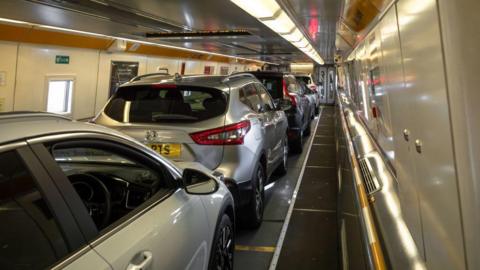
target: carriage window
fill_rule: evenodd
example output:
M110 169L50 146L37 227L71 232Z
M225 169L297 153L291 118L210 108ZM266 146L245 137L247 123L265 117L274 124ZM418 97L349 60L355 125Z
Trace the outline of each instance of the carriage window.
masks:
M72 104L73 80L68 80L50 79L48 82L48 90L47 109L46 107L47 112L62 114L70 114L72 111Z

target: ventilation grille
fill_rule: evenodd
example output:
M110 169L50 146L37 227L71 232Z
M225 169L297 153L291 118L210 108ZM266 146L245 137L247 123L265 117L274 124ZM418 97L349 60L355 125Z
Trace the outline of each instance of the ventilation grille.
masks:
M361 170L363 177L366 190L367 194L370 195L380 190L381 187L376 177L373 172L369 163L367 159L360 159L360 162L359 160Z

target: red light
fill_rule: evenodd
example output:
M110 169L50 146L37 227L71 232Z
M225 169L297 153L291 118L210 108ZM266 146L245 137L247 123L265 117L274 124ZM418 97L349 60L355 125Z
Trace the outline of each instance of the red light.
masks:
M291 105L292 107L296 107L297 106L296 97L295 99L296 94L292 93L289 92L287 88L285 80L283 80L282 83L284 95L285 97L289 97L291 101Z
M245 136L251 128L250 121L246 120L241 122L223 127L208 130L192 133L190 135L194 142L201 145L238 145L243 144Z

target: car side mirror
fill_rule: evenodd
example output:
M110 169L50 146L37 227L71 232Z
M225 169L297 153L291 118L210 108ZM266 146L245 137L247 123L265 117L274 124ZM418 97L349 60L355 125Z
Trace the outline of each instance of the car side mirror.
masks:
M197 170L191 169L184 169L182 179L183 185L187 193L197 195L206 195L211 194L217 191L219 187L217 181L210 176L204 173Z

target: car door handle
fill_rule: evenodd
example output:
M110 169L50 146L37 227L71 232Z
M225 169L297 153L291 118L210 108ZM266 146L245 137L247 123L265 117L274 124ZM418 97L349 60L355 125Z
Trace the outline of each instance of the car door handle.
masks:
M148 251L143 251L135 256L129 264L126 269L127 270L146 270L151 264L153 259L153 255L152 252Z

